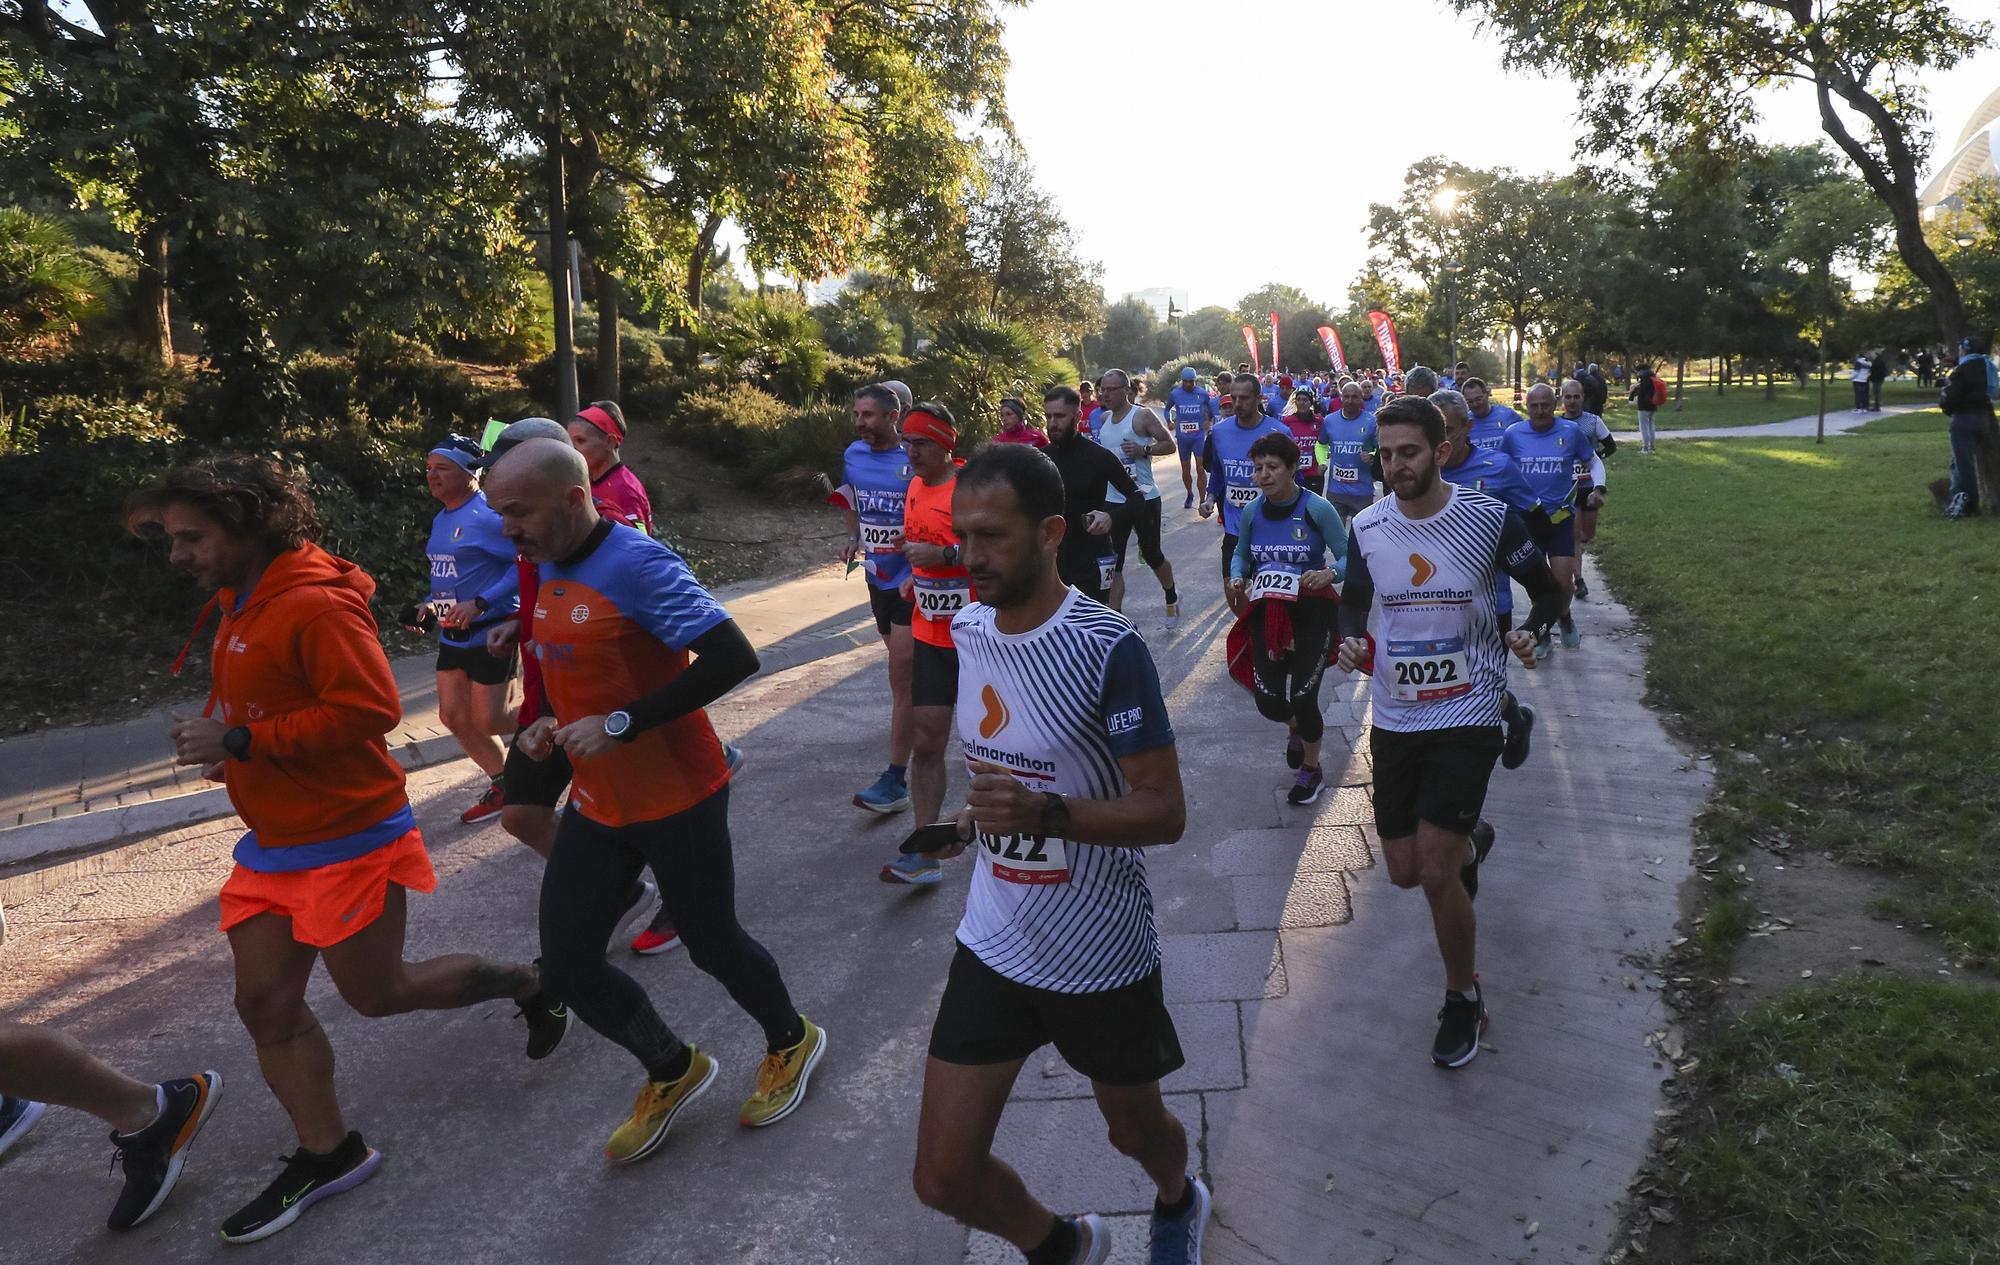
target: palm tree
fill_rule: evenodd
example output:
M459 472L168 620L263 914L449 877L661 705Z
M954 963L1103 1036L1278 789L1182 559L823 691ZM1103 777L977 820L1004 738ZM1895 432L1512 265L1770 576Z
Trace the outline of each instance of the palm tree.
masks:
M64 224L19 207L0 207L0 352L18 352L73 334L79 322L101 303L107 282L102 272L85 256Z

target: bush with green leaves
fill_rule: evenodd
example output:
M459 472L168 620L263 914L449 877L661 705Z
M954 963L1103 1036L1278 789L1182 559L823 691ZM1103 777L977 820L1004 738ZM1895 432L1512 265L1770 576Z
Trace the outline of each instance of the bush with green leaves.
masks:
M667 421L670 438L712 459L727 463L750 462L761 434L784 426L794 415L793 408L766 391L738 381L718 389L706 390L687 396Z
M172 442L182 438L180 430L166 420L151 402L64 394L38 396L22 404L14 414L0 419L0 451L36 452L60 449L76 454L83 447L117 435L144 442Z
M917 399L937 399L953 411L964 448L991 436L999 430L998 405L1007 396L1039 399L1043 386L1069 377L1070 368L1048 356L1037 336L1023 325L972 318L954 318L939 322L931 343L910 366L907 381Z
M66 340L84 319L99 307L109 287L108 280L62 222L15 206L0 206L0 351L17 352Z
M1179 384L1181 370L1186 367L1195 367L1202 385L1212 387L1217 374L1225 370L1233 370L1233 363L1206 352L1197 352L1167 362L1159 366L1148 378L1148 399L1156 403L1164 400L1167 392Z
M722 368L792 404L801 404L821 387L829 356L819 325L803 302L790 294L761 296L741 304L716 323L708 340Z

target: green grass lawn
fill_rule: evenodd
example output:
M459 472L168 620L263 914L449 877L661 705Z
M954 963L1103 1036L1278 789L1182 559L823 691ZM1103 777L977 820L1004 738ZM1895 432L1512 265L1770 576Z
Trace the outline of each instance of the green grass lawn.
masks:
M1946 466L1945 420L1934 411L1885 419L1817 446L1809 439L1681 440L1646 458L1614 457L1616 499L1600 526L1598 552L1614 589L1650 627L1650 691L1705 748L1749 753L1755 762L1721 761L1702 831L1727 853L1757 842L1822 851L1883 870L1887 905L1929 923L1968 959L2000 960L2000 692L1989 670L2000 607L2000 520L1942 521L1923 486ZM1974 986L1889 978L1790 992L1728 1028L1702 1053L1700 1114L1677 1160L1689 1179L1681 1197L1696 1224L1691 1260L1737 1265L1994 1260L2000 1238L2000 994ZM1718 893L1696 943L1705 969L1721 974L1749 913L1739 897Z
M1689 378L1682 407L1677 411L1672 399L1657 413L1656 423L1661 430L1753 425L1813 415L1818 407L1819 391L1817 382L1802 390L1789 380L1780 381L1774 398L1767 399L1762 384L1731 386L1721 395L1716 394L1712 383ZM1883 397L1884 404L1936 403L1935 388L1919 388L1912 377L1886 382ZM1630 404L1614 386L1606 420L1616 430L1636 429L1637 419ZM1851 385L1843 379L1829 384L1827 399L1828 416L1847 416L1852 404Z

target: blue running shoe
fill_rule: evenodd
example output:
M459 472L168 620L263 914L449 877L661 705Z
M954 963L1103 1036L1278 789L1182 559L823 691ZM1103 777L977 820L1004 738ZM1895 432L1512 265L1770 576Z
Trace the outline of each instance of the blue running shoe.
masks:
M1573 624L1562 628L1560 633L1562 647L1567 650L1575 650L1579 648L1581 636L1580 632Z
M745 763L747 758L743 750L733 744L724 743L723 750L728 770L732 776L736 775Z
M932 885L941 882L943 876L941 862L921 855L900 855L882 867L879 876L882 882L915 885Z
M36 1124L46 1110L45 1104L36 1101L0 1095L0 1155L9 1149Z
M871 786L855 795L852 802L855 806L883 815L898 813L910 808L911 800L906 780L886 769Z
M1150 1244L1149 1265L1199 1265L1203 1235L1212 1204L1209 1189L1198 1179L1191 1176L1188 1180L1193 1197L1190 1207L1179 1217L1162 1216L1156 1207L1150 1223Z

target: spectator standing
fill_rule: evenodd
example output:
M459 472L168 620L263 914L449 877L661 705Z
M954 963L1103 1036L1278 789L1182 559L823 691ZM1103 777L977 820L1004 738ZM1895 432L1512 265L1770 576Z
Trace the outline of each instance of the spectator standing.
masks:
M1937 359L1928 348L1919 351L1914 359L1914 366L1919 387L1930 388L1934 381Z
M1883 384L1890 374L1890 357L1886 351L1878 351L1871 360L1869 375L1869 411L1878 413L1881 409L1881 396Z
M1601 417L1607 407L1609 395L1609 384L1598 364L1592 363L1586 367L1584 376L1579 380L1584 389L1584 403L1585 411Z
M1852 363L1850 378L1854 394L1854 402L1852 412L1861 413L1868 411L1870 395L1869 385L1872 368L1870 357L1864 352L1856 355Z
M1940 406L1949 418L1949 436L1953 459L1951 493L1945 511L1946 518L1955 520L1979 515L1981 509L1978 490L1977 455L1982 438L1990 438L1995 424L1994 397L2000 394L2000 375L1989 356L1990 344L1985 338L1962 339L1960 360L1947 377L1940 393Z
M1648 364L1640 364L1626 397L1634 403L1640 428L1643 454L1655 451L1655 413L1660 404L1664 402L1665 386Z

